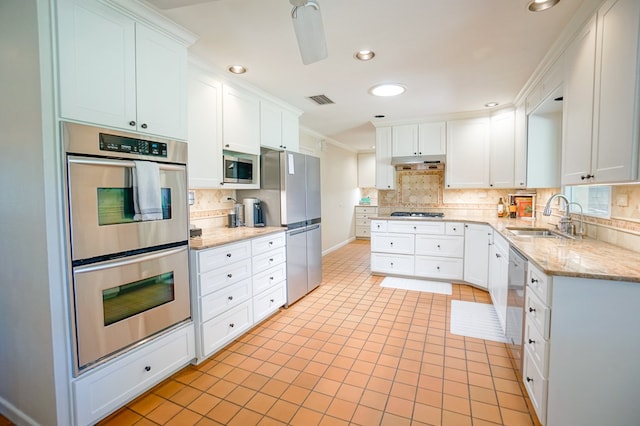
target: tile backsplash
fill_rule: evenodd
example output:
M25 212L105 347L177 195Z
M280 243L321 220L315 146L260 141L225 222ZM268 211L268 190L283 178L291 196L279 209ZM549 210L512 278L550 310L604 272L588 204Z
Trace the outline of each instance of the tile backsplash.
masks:
M191 225L201 228L215 228L226 227L228 224L227 214L233 209L235 202L232 200L227 200L227 197L236 198L236 194L235 190L216 189L190 189L189 191L194 193L194 204L189 206L190 220Z

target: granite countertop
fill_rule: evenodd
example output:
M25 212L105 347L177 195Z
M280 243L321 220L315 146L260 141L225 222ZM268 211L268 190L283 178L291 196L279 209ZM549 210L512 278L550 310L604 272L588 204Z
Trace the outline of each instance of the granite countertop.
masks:
M243 227L232 228L215 228L203 229L202 236L190 238L189 244L191 249L200 250L214 247L230 243L253 238L279 232L285 232L286 228L270 226L266 227Z
M521 236L515 236L505 228L510 227L539 227L552 229L549 225L529 220L501 218L483 219L470 219L460 215L446 213L444 218L427 218L382 216L371 219L386 220L409 220L462 222L488 224L501 234L508 242L548 275L599 279L640 283L640 263L636 252L607 243L589 238L576 239L564 238L544 238Z

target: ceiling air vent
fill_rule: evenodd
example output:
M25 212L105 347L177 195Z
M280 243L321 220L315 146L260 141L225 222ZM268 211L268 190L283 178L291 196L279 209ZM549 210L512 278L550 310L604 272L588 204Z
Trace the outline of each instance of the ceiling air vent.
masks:
M334 102L329 98L325 95L314 95L316 96L311 96L307 98L319 105L334 104Z

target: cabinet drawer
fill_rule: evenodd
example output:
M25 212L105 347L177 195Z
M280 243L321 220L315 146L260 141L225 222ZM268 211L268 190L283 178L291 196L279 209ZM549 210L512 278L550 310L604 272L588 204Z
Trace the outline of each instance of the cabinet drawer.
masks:
M253 272L254 274L262 272L274 266L286 262L286 247L281 247L270 251L253 257L252 262Z
M464 236L464 223L454 222L446 222L445 225L445 229L446 227L445 233L448 235L455 235Z
M200 300L201 305L202 321L206 321L227 310L232 308L249 299L252 294L252 284L251 279L246 279L211 293L207 295Z
M377 214L377 207L367 206L366 207L362 206L356 206L355 209L355 213L358 214L362 214L373 215Z
M202 329L203 350L204 356L208 356L217 350L221 348L248 329L253 325L252 302L249 300L236 307L201 325Z
M364 237L369 238L371 234L370 232L370 228L369 227L357 226L356 229L356 237Z
M200 296L204 296L212 292L237 282L251 277L251 258L246 258L241 261L226 265L223 265L217 269L201 275L200 278Z
M375 232L377 233L372 233L371 240L371 250L377 252L408 254L414 254L414 235L410 234L382 234Z
M456 236L438 236L416 235L415 240L415 254L418 255L439 256L454 257L458 257L462 258L464 253L464 238Z
M428 222L406 221L388 221L388 232L404 233L427 234L434 234L443 235L445 232L445 222Z
M286 303L286 282L282 282L273 288L262 293L254 297L253 301L254 317L254 322L258 322L275 312Z
M421 256L415 256L415 275L422 277L429 277L447 279L454 279L458 280L463 278L463 260L458 258L435 257Z
M275 248L284 247L286 243L286 238L284 232L280 233L269 235L251 240L251 244L252 252L253 256L264 253Z
M249 240L242 242L230 244L198 252L198 273L204 273L209 271L249 257L251 256L251 248Z
M253 276L253 295L257 294L275 285L276 284L286 280L286 263L282 263L267 270Z
M537 327L529 321L525 321L524 336L523 344L531 357L544 377L547 377L548 373L548 362L549 344Z
M528 271L527 284L546 305L551 305L551 288L552 282L551 278L545 274L533 264L529 262L528 267Z
M548 382L537 368L527 350L524 351L523 368L523 381L540 422L543 426L546 422L546 409L548 386Z
M371 253L371 271L376 272L393 274L404 275L414 275L414 256L410 255L397 255L377 253Z
M194 326L191 322L187 327L182 328L154 340L124 355L113 362L86 373L73 382L73 396L75 401L76 419L77 423L81 425L92 424L167 377L191 361L194 357Z
M545 339L549 339L550 309L532 292L530 287L527 286L524 309L526 314L525 319L526 323L530 323L534 324Z
M370 227L371 223L371 220L367 218L359 218L357 217L355 222L357 227Z
M388 222L383 220L372 220L371 223L371 232L379 232L386 233L387 231L388 226Z

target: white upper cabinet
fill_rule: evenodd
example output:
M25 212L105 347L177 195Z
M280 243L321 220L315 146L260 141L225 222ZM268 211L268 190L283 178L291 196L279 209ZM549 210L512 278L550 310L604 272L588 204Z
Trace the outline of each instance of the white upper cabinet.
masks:
M90 123L96 125L169 137L184 140L187 132L186 113L186 82L187 50L186 45L135 20L95 0L64 0L58 2L58 33L60 112L62 118Z
M489 187L490 173L490 118L475 118L473 119L459 120L447 122L447 145L446 149L447 157L445 171L446 188L484 188Z
M299 122L298 115L282 108L270 102L264 100L260 102L260 146L281 150L285 150L299 152Z
M636 0L609 0L602 5L596 16L577 37L570 47L566 74L562 177L562 184L609 183L635 181L638 177L638 146L640 75L638 71L638 50L640 30L640 3Z
M247 91L228 86L223 84L223 149L236 152L259 155L260 153L260 99L255 95Z
M432 155L444 155L446 148L446 127L445 122L435 122L431 123L426 123L402 125L392 127L392 157L402 157Z
M616 182L637 180L638 158L640 76L638 58L640 27L640 2L636 0L618 0L606 2L598 12L596 56L596 65L594 103L594 117L592 174L595 182Z
M222 170L222 84L217 80L203 71L195 67L190 67L188 81L188 150L189 158L188 167L190 188L213 188L220 187L223 181Z
M395 189L395 168L391 165L392 153L392 127L380 127L376 129L376 162L375 187L382 190Z
M527 188L527 121L525 105L523 104L517 106L515 112L515 125L514 148L514 188Z
M489 186L495 188L514 188L514 166L515 134L515 113L513 109L505 112L501 112L491 117L490 140L490 181Z
M588 183L587 175L590 175L593 107L593 91L595 52L596 22L594 18L576 37L567 50L566 71L564 89L563 133L562 150L562 184Z

